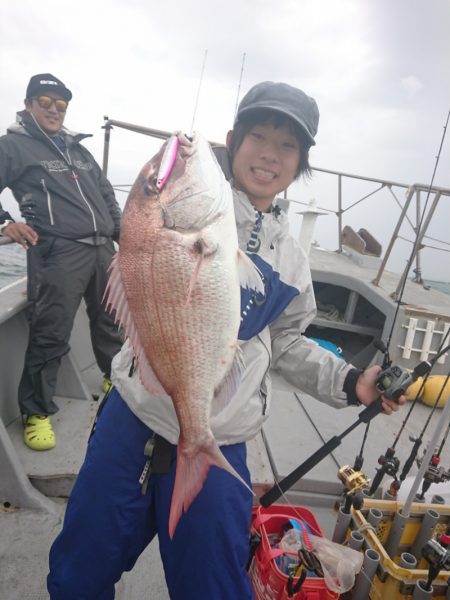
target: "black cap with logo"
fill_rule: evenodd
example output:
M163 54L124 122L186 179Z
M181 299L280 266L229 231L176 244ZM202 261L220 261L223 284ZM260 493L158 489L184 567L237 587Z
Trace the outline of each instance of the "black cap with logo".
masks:
M72 92L67 88L63 82L49 73L44 73L32 76L27 87L26 94L26 98L28 99L41 94L52 92L59 94L64 100L69 101L72 99Z

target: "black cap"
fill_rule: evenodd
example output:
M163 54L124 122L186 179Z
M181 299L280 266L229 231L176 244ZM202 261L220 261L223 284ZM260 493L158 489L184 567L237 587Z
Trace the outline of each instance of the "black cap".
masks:
M318 131L319 113L318 107L314 99L306 95L303 91L287 84L268 81L257 84L251 88L241 101L239 105L235 121L235 124L240 121L242 116L253 110L260 109L268 109L285 114L296 122L305 133L311 145L315 145L314 137Z
M54 92L60 95L64 100L69 101L72 99L72 92L65 86L63 82L49 73L44 73L32 76L27 87L26 94L26 98L28 99L46 92Z

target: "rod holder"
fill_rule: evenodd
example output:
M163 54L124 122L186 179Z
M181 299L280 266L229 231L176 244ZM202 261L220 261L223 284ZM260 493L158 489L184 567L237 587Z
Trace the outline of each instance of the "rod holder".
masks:
M356 531L352 531L349 538L348 545L349 548L359 551L362 547L364 541L364 537L360 532Z
M415 569L417 565L417 561L416 557L412 554L407 552L403 552L400 556L399 566L408 569Z
M343 507L340 506L333 535L332 541L339 544L343 543L346 537L347 531L349 529L352 519L351 513L344 512Z
M445 503L445 499L441 496L436 494L432 496L431 503L433 504L444 505Z
M357 575L355 585L352 593L351 600L367 600L369 597L369 592L378 566L380 562L380 555L375 549L368 549L364 554L364 558L362 567L360 573Z
M425 600L431 598L433 593L433 588L431 585L431 590L427 590L426 587L427 582L425 580L419 579L416 583L413 591L412 600Z
M378 526L383 516L383 515L382 511L376 508L371 508L368 513L367 518L368 523L369 523L376 529Z
M391 501L395 501L398 499L388 490L386 490L383 496L384 501L385 500Z
M401 508L394 516L392 524L387 541L385 545L385 549L387 553L391 559L395 557L398 553L399 544L408 518L402 515Z
M439 519L439 513L432 509L428 509L424 515L421 526L413 544L410 551L417 559L421 558L421 551L429 539L430 540L432 538L434 530Z

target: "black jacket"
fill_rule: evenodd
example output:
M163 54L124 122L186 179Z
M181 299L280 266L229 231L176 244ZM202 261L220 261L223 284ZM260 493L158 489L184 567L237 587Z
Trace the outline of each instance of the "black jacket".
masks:
M19 122L8 129L6 135L0 137L0 191L7 187L11 189L25 221L39 233L72 239L79 239L97 234L119 240L121 211L111 185L105 177L92 155L78 142L88 136L83 134L75 134L63 128L61 133L66 140L67 152L60 151L46 134L41 131L30 114L24 111L18 114ZM0 207L0 223L10 216Z

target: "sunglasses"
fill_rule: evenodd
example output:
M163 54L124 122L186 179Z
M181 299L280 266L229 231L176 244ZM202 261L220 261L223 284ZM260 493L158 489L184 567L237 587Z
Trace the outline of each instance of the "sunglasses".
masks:
M68 106L68 102L62 99L55 99L49 96L43 95L38 97L34 97L34 98L42 109L48 109L54 104L57 111L60 112L66 112Z

